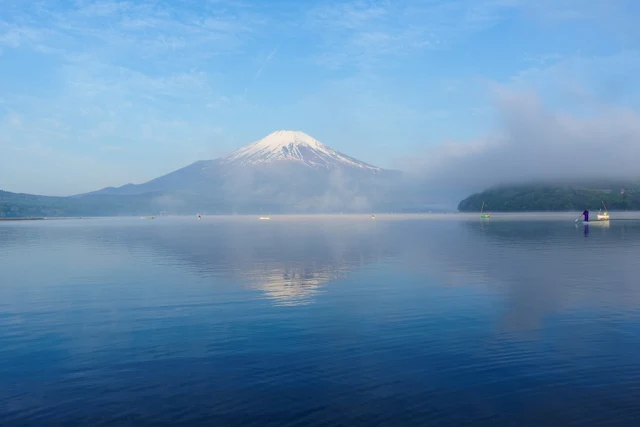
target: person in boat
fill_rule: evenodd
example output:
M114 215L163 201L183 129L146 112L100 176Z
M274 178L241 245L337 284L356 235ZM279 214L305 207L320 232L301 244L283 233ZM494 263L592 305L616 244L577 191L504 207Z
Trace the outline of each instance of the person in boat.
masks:
M586 209L585 209L581 216L584 217L584 221L587 222L589 222L589 211Z

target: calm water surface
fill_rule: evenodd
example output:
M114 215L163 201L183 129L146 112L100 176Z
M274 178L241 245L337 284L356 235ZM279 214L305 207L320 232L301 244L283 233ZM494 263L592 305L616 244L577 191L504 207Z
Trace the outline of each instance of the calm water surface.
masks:
M274 217L270 222L251 217L158 218L154 221L112 219L0 223L0 425L81 425L352 426L627 426L640 425L640 221L612 221L609 226L575 226L570 215L518 218L511 215L482 222L474 216L438 215L418 217Z

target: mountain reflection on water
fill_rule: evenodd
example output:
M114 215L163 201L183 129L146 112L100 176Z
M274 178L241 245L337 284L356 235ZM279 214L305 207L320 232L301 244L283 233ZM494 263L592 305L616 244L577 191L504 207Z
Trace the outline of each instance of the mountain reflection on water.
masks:
M296 216L276 216L270 221L256 221L254 217L204 217L198 223L182 218L166 218L163 226L136 228L135 234L130 234L126 227L109 227L99 230L86 237L95 242L110 246L123 246L133 250L143 250L167 258L169 263L185 266L191 271L205 277L226 277L236 280L242 285L261 292L276 305L301 305L311 303L329 281L348 276L350 272L398 255L401 251L400 242L381 241L377 224L366 217L344 216L318 217Z
M264 266L255 270L243 272L247 277L247 282L251 283L253 288L264 292L265 296L273 300L275 305L301 305L310 303L313 297L320 293L323 285L336 278L346 276L349 269L337 270L327 267L290 267Z

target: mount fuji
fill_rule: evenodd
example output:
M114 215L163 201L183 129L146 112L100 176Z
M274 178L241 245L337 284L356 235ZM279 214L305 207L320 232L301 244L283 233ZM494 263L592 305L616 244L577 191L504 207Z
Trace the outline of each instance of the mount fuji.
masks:
M323 144L305 133L297 131L276 131L262 139L237 150L221 160L222 163L239 166L265 164L286 160L298 162L313 168L352 167L377 172L381 169L345 155Z
M158 209L183 212L197 211L217 213L269 211L273 213L290 212L335 212L370 211L388 200L402 175L399 171L382 169L344 154L299 131L282 130L274 132L259 140L238 149L227 156L212 160L199 161L180 169L142 184L128 184L118 188L110 187L76 197L97 196L137 196L154 197L158 202Z

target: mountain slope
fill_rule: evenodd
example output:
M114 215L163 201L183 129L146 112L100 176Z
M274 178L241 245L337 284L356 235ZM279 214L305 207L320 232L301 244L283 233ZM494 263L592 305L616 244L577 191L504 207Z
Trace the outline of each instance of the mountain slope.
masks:
M88 195L143 195L149 193L165 194L178 199L187 197L201 200L206 209L222 211L254 212L266 207L274 211L293 212L368 211L383 200L401 175L398 171L385 170L350 157L327 146L302 132L290 131L279 131L235 151L228 156L213 160L200 161L145 183L137 185L130 184L117 188L110 187Z

